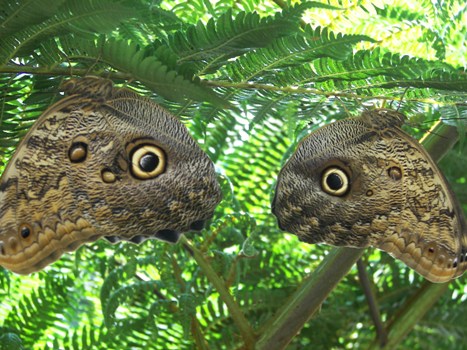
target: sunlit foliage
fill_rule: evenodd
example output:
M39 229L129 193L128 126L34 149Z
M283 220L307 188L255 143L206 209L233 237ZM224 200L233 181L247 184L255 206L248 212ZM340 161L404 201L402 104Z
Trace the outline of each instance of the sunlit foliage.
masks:
M358 1L176 0L0 0L0 162L3 168L17 144L43 110L60 98L58 87L65 78L90 74L111 78L116 84L127 85L156 100L187 124L193 136L216 164L224 196L208 231L186 235L212 269L208 273L181 244L172 245L150 240L139 246L122 243L113 245L100 241L80 248L42 271L25 278L0 269L0 349L240 349L246 342L212 277L222 281L234 297L236 310L244 316L257 337L275 312L318 265L331 247L300 244L295 236L280 232L270 211L270 200L278 171L300 139L311 130L333 120L357 115L364 109L385 106L399 107L418 128L408 130L418 137L430 127L430 122L443 117L465 134L467 111L466 39L467 5L462 1ZM292 341L289 349L358 349L369 348L375 337L375 329L354 268L324 302L321 309ZM465 327L467 320L466 288L462 279L452 283L445 294L405 338L400 348L421 349L462 349L465 345ZM420 287L423 279L384 253L369 249L363 256L383 322L396 320L401 308ZM461 141L440 164L463 206L467 208L467 144L461 135Z

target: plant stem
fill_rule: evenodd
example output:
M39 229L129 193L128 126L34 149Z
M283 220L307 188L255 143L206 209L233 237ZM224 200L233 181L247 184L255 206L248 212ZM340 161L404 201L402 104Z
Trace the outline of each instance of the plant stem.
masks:
M455 144L459 138L457 128L450 125L445 124L439 120L432 127L424 136L420 141L423 145L425 149L430 155L435 162L439 162L444 156Z
M436 284L426 281L422 285L415 294L400 307L400 312L395 315L387 330L388 334L387 342L384 347L384 349L396 349L402 341L410 332L413 328L433 306L438 300L448 289L449 283L441 283ZM373 350L382 349L377 338L370 345L368 350Z
M372 319L376 329L378 343L383 347L387 342L387 332L381 319L381 317L378 304L377 304L375 296L371 287L371 283L367 273L365 264L363 262L361 258L357 262L357 266L359 279L363 290L366 297L370 313Z
M288 7L288 5L286 1L284 0L273 0L274 3L283 10L287 9ZM306 26L306 22L302 19L300 19L300 24L303 29Z
M263 332L260 337L257 344L256 349L261 350L285 349L286 346L320 307L323 302L338 283L348 272L352 266L360 257L363 253L365 249L343 248L335 248L326 256L316 270L308 277L304 281L293 295L286 301L284 305L263 328Z
M198 321L195 316L192 318L191 327L191 331L196 345L196 349L201 350L209 350L209 347L203 334L200 326Z
M328 97L337 97L355 99L364 99L369 97L366 95L361 95L353 93L334 91L336 92L328 92L321 90L310 88L304 88L293 86L275 86L267 84L244 82L233 82L218 80L201 80L201 84L208 87L217 88L273 91L294 94L304 94L308 95L313 94ZM110 79L125 80L130 81L138 78L129 73L110 71L91 71L87 68L51 67L38 67L18 65L5 65L0 67L0 73L27 74L57 76L72 76L70 75L79 76L91 75L102 76ZM423 98L421 99L409 99L412 101L435 104L440 102L432 99ZM372 96L372 99L384 101L389 100L398 100L394 97L382 96Z
M101 76L101 75L111 79L115 79L130 80L135 78L131 74L127 73L112 71L103 71L95 72L91 71L87 68L65 67L38 67L19 65L5 65L0 67L0 73L27 74L39 75L58 76L69 76L74 75L79 76L83 76L92 74Z
M215 288L223 302L225 303L234 322L238 328L242 336L244 343L244 349L253 349L255 341L255 336L252 327L240 309L225 285L224 281L220 278L200 251L190 243L186 237L182 235L180 241L192 256L195 260L210 282Z

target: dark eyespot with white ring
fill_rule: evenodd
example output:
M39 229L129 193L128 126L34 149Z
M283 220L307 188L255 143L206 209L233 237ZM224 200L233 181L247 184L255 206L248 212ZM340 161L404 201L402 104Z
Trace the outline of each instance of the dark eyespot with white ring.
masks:
M349 177L345 171L338 167L333 166L328 168L322 173L321 180L321 186L324 191L329 194L335 196L344 196L348 191L350 187Z
M163 173L164 173L166 166L166 157L164 152L161 148L154 145L146 144L142 144L135 147L130 153L130 157L131 165L130 169L132 174L134 177L142 180L154 178Z

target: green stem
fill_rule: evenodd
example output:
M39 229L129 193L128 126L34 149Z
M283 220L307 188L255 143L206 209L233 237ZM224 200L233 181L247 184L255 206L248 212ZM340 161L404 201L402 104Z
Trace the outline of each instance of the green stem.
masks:
M398 346L411 331L414 327L434 305L438 300L448 289L449 283L436 284L425 281L415 294L400 307L400 312L395 315L387 330L388 336L384 349L396 349ZM375 350L382 349L377 339L375 339L370 345L368 350Z
M102 75L111 79L119 79L130 80L135 78L131 74L119 72L108 71L102 72L103 71L95 72L91 71L87 68L55 67L38 67L19 65L5 65L0 67L0 73L8 73L19 74L21 73L28 74L58 76L69 76L73 74L77 76L94 75ZM266 84L249 83L221 81L215 80L204 80L203 83L207 86L215 88L221 87L235 89L247 89L277 91L296 94L299 93L314 94L330 96L334 96L334 94L320 90L307 88L301 88L285 86L274 86ZM345 93L346 94L337 94L341 97L346 97L359 98L358 95Z
M203 334L200 326L198 321L195 316L194 318L193 316L191 324L191 329L196 346L196 349L201 350L209 350L209 347Z
M367 302L369 309L370 315L372 319L375 326L376 332L376 338L381 346L384 346L387 342L387 332L382 321L377 300L373 291L372 284L368 276L365 263L364 265L362 258L357 261L358 275L363 291L366 296Z
M93 75L104 76L110 79L115 79L130 80L135 78L130 74L121 72L109 71L104 72L101 70L97 72L90 71L89 68L61 67L38 67L19 65L5 65L0 67L0 73L27 74L41 75L54 76L69 76L74 75L78 76Z
M303 326L313 315L320 307L329 294L346 274L363 253L365 249L339 248L335 248L329 253L314 272L307 278L303 282L292 296L287 300L282 308L271 319L264 327L256 347L257 350L267 350L284 349Z
M214 287L222 300L226 305L233 320L240 332L244 341L244 349L253 349L255 341L255 336L250 324L240 309L227 288L224 282L213 269L210 264L199 250L189 242L185 236L182 236L180 241L192 256L195 260L210 282Z
M273 0L274 3L283 10L287 9L289 6L285 0ZM305 21L302 19L300 19L300 24L302 28L306 28L304 27L307 25Z
M445 124L441 121L437 121L433 126L424 136L420 141L423 145L425 149L430 155L435 162L439 162L444 156L455 144L459 140L459 135L456 127L449 125Z
M306 88L291 86L275 86L268 84L241 82L232 82L217 80L202 80L201 84L208 87L217 88L272 91L293 94L304 94L308 95L313 94L328 97L335 97L348 98L358 100L367 98L369 96L337 91L331 92L310 88ZM72 75L79 76L91 75L102 76L110 79L121 80L134 80L136 77L128 73L109 71L91 71L87 68L51 67L37 67L17 65L5 65L0 67L0 73L27 74L58 76L68 76ZM411 101L435 104L440 102L432 99L411 99ZM371 96L372 99L384 101L396 99L394 97L382 96Z

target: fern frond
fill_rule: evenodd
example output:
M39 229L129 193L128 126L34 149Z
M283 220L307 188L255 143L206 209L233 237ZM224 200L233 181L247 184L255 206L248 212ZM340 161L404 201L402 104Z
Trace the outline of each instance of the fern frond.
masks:
M427 72L421 75L419 81L402 81L380 85L383 87L388 87L390 88L396 86L403 87L426 88L431 88L439 90L455 91L467 93L467 75L464 71L460 71L440 69Z
M419 7L416 12L406 7L396 6L376 8L376 13L384 19L395 22L395 23L403 21L407 21L412 23L415 22L420 22L427 18L431 14L433 14L432 7L426 8L427 12L422 12Z
M435 308L427 315L425 319L420 322L420 326L416 328L415 332L420 339L424 339L426 346L430 344L443 344L446 349L462 349L463 345L462 346L465 330L462 326L467 322L467 318L466 314L467 310L462 294L458 293L455 291L451 291L446 293L439 304L452 303L454 307L458 309L459 312L453 313L445 313L442 308ZM447 338L446 334L451 335Z
M119 289L121 281L124 277L129 278L133 277L135 275L137 266L136 261L132 259L130 262L126 263L121 267L112 270L109 274L105 279L100 292L100 297L103 308L107 308L107 303L111 294L113 293L113 289Z
M32 292L30 296L24 296L19 302L16 308L9 313L4 322L4 326L16 329L20 329L23 335L24 345L30 347L43 338L44 333L49 327L53 327L58 330L60 323L60 316L64 311L64 304L66 304L68 299L76 297L72 295L68 295L67 289L73 284L73 280L69 278L57 278L53 280L47 278L45 284ZM35 322L38 318L42 322Z
M437 61L431 61L393 54L376 49L371 51L359 51L345 60L337 60L327 57L318 59L307 65L285 69L270 79L279 85L290 85L297 84L333 92L370 90L392 87L417 87L452 90L465 91L467 79L465 74L444 63Z
M39 24L29 26L11 36L0 39L0 63L5 64L17 56L24 56L31 55L34 49L38 47L43 40L55 36L62 36L72 33L89 36L94 37L96 33L102 33L111 31L123 20L135 15L135 11L131 8L126 7L112 1L102 1L96 2L89 0L82 1L74 0L68 0L54 16Z
M372 39L366 36L358 35L344 35L331 33L325 28L320 28L312 29L308 26L304 33L278 39L268 47L260 49L245 55L233 63L226 66L224 76L230 80L239 82L256 81L260 81L273 76L281 69L292 66L297 66L314 60L321 57L331 57L337 60L342 60L348 57L352 52L353 45L363 40L371 41Z
M26 105L22 104L26 97L31 93L31 89L29 77L25 76L20 76L12 77L5 75L0 78L0 143L1 147L0 156L0 162L3 163L7 160L13 151L12 147L16 145L21 137L25 134L35 119L41 112L35 110L38 106L35 102L31 100L31 105ZM49 105L44 104L44 109Z
M18 1L1 0L0 3L0 7L3 11L0 11L0 23L3 23L0 27L0 37L4 37L21 30L28 26L34 25L43 22L55 14L66 0L57 0L53 2L46 0L31 0L18 2Z
M225 102L212 92L202 87L193 80L189 80L184 77L173 70L170 70L159 58L173 57L167 54L166 50L154 51L162 55L158 57L152 56L145 57L144 51L139 49L136 45L120 41L111 41L102 47L102 58L116 68L122 70L128 70L137 79L162 96L175 100L180 100L187 97L200 101L206 100L216 104L225 105Z
M186 18L180 18L175 14L173 10L167 10L155 5L148 8L143 8L137 12L137 16L135 20L125 21L120 24L118 28L118 33L113 33L115 37L121 40L128 40L146 46L150 45L153 41L158 40L167 42L168 34L183 30L187 25L185 22ZM134 1L128 1L129 6L134 6Z
M41 59L45 63L57 62L58 57L63 62L79 62L98 63L102 67L112 67L121 71L130 73L133 77L155 92L162 96L176 101L180 101L187 97L199 101L208 101L214 104L225 106L226 102L210 90L204 87L192 76L190 72L181 68L179 74L178 66L174 65L175 56L169 49L163 46L156 47L152 45L142 49L138 44L122 40L112 39L106 41L98 40L87 40L76 37L63 38L58 42L49 42L41 46L41 50L44 54Z
M84 325L82 329L77 330L73 332L69 332L62 340L61 344L59 344L59 348L63 348L77 350L83 349L104 348L104 349L109 347L102 345L106 343L104 339L99 339L99 329L95 325L89 326Z
M19 336L16 334L8 331L2 327L0 327L0 343L1 347L0 348L3 350L21 350L25 349L21 340Z
M213 120L211 124L206 125L206 121L213 118L208 114L201 114L195 117L192 123L195 123L203 128L200 132L200 135L202 132L202 137L204 148L213 161L217 161L223 152L223 149L226 149L228 144L232 143L238 133L237 124L238 126L238 120L232 113L219 111L215 116L215 120Z
M237 195L238 200L243 206L247 212L254 206L256 216L263 219L263 215L269 215L270 193L272 189L272 184L270 180L270 174L278 172L283 154L288 145L285 129L287 127L279 120L270 119L260 126L248 131L248 126L244 126L244 132L250 137L236 147L232 154L226 154L220 160L224 167L226 175L232 178L235 188L238 188ZM257 154L253 159L250 154Z
M436 54L435 53L436 58L443 60L445 59L447 42L446 41L446 27L451 27L452 16L448 15L447 7L432 6L434 5L428 1L424 3L424 8L419 8L416 10L405 7L395 7L380 9L377 11L380 16L396 23L400 23L402 21L411 28L419 28L422 33L418 41L428 43L430 43L431 48L435 50ZM446 18L451 17L451 21ZM445 26L447 22L450 26Z
M309 5L306 3L295 6L276 15L262 18L255 12L251 13L241 12L233 19L231 9L216 20L212 19L205 25L200 22L195 26L189 27L185 33L177 33L169 38L170 47L180 56L180 63L201 61L208 65L203 67L203 72L208 73L212 72L225 63L228 59L242 54L255 48L264 47L275 39L299 31L298 21L303 12Z
M106 301L104 312L105 323L109 328L115 326L117 322L117 318L115 314L120 305L128 301L131 304L135 297L138 297L138 294L143 293L151 292L155 289L160 289L162 285L160 281L151 280L149 281L143 281L130 284L121 287L115 290L109 297Z

